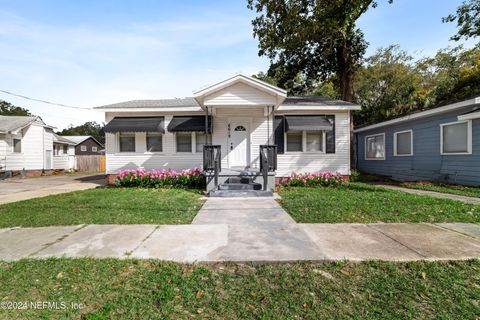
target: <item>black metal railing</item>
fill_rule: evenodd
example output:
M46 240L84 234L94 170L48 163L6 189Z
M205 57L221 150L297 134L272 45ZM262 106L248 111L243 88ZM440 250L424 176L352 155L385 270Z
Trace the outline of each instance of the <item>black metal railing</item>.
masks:
M203 171L209 173L214 173L215 186L218 186L218 177L221 170L221 145L204 145L203 154Z
M268 186L268 173L276 171L277 167L277 145L260 145L260 169L262 173L264 182L263 186L263 190L267 190Z

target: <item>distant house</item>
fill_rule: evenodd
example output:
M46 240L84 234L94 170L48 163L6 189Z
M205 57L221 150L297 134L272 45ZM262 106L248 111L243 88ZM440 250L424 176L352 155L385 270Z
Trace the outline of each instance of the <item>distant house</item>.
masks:
M364 127L355 130L357 145L357 161L358 169L364 172L386 176L396 180L411 181L433 181L472 185L480 185L480 96L474 98L442 106L436 108Z
M65 138L75 143L75 155L96 155L103 154L103 145L99 142L92 136L62 136Z
M23 172L29 175L36 175L44 173L49 173L55 170L65 170L72 169L74 164L73 160L68 158L69 154L73 156L73 143L59 137L53 131L54 127L47 125L40 117L32 116L0 116L0 172L8 175Z

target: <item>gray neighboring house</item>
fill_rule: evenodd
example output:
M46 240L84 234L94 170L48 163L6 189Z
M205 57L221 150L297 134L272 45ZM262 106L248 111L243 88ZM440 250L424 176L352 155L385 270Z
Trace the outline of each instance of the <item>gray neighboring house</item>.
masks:
M360 171L389 177L395 180L406 181L431 181L480 186L480 96L477 97L446 105L418 113L356 129L357 166Z
M92 136L62 136L71 141L75 144L75 155L99 155L104 153L104 146L97 140Z

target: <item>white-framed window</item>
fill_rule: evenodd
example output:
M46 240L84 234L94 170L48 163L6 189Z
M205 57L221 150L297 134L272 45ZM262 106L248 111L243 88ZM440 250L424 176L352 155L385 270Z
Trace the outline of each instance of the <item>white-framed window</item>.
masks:
M16 153L20 153L22 152L21 145L21 139L13 139L13 152Z
M146 142L147 152L163 152L163 137L162 133L158 132L147 132L146 137Z
M119 134L119 151L122 152L135 152L135 133L126 133L122 132L120 133Z
M440 153L443 155L453 155L472 154L472 124L470 119L465 121L458 121L449 123L441 124L440 127Z
M285 133L286 152L308 152L325 153L326 135L324 131L293 131Z
M406 131L402 131L396 132L394 134L394 156L412 156L413 154L413 131L411 130L404 130Z
M177 132L175 136L176 136L176 152L181 153L192 152L192 133Z
M92 152L97 152L97 150L98 150L96 146L92 146L91 150L92 148Z
M385 160L385 133L382 133L378 134L365 136L365 160Z
M81 149L82 152L86 152L87 151L87 147L83 145L82 144Z

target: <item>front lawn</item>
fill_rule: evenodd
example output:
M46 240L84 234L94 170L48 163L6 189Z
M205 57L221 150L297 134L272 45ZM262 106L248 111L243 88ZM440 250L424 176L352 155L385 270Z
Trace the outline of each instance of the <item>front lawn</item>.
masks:
M480 198L480 187L467 186L447 184L438 184L422 182L405 182L400 184L400 186L415 189L433 191L454 194L464 196Z
M0 309L0 319L62 319L71 318L94 319L188 319L193 318L216 319L400 319L476 319L480 313L480 261L446 262L414 262L404 263L370 262L357 263L343 262L306 263L259 265L218 264L206 266L185 265L149 260L97 260L84 258L78 259L23 260L16 262L0 262L0 295L4 303ZM28 302L26 310L7 310L7 301ZM45 306L40 310L33 309L29 302L50 302L51 307ZM63 302L67 309L53 310L56 301L58 306ZM80 310L71 310L72 303L80 306Z
M19 226L26 227L35 227L57 225L95 224L190 224L202 204L200 200L201 192L197 190L117 188L98 188L89 190L56 195L7 204L0 206L0 228Z
M348 183L336 188L328 187L309 188L305 187L293 187L281 189L279 193L282 198L281 203L284 208L297 222L306 223L359 223L392 222L465 222L480 223L480 206L473 205L455 201L411 194L368 185L363 183Z

